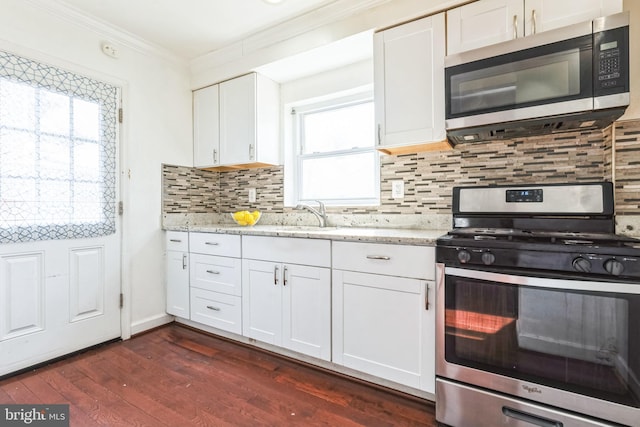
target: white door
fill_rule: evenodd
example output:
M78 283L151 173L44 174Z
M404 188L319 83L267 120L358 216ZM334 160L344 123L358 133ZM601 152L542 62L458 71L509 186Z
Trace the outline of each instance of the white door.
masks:
M329 268L306 266L291 264L284 264L283 269L283 322L283 346L292 350L326 360L330 360L331 356L331 276Z
M247 163L253 160L256 136L256 74L249 74L220 83L219 88L220 123L220 164L229 165Z
M282 341L282 264L270 262L242 259L242 327L244 336L275 345L281 345Z
M439 14L374 34L374 48L375 100L378 146L387 147L441 141L445 139L444 84L445 29L444 14Z
M524 36L523 0L485 0L472 3L447 11L447 56Z
M0 59L0 196L0 376L121 336L120 309L121 276L120 255L120 220L117 214L118 186L118 124L117 117L120 95L119 89L111 85L8 54Z
M219 85L213 85L193 92L193 125L194 167L208 167L218 165L220 161L219 136Z
M623 8L622 0L582 0L578 2L572 1L567 1L563 2L554 0L525 0L524 20L525 24L525 34L528 35L587 21L600 17L622 12Z
M333 270L332 284L333 330L332 362L406 385L433 393L435 388L435 310L425 308L428 281L339 270Z

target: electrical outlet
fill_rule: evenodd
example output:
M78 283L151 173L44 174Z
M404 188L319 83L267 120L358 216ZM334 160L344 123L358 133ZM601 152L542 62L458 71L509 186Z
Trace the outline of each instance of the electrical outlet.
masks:
M392 194L392 198L395 199L403 198L404 196L404 181L402 180L394 180L392 181L391 182Z
M249 188L248 191L248 198L250 203L255 203L256 201L257 194L256 193L256 189L254 188Z

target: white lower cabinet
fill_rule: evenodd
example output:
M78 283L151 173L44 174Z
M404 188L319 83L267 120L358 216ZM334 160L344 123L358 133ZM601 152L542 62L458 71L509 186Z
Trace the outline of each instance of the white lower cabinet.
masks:
M166 313L188 319L190 315L189 273L188 233L184 232L167 231L165 237L166 259Z
M413 246L361 243L333 242L332 303L333 312L332 359L334 363L431 393L435 392L435 271L434 248Z
M243 335L267 343L280 346L300 353L326 360L331 360L331 305L330 242L323 240L256 236L243 236L242 285L243 327Z
M167 312L192 321L337 364L366 374L431 393L435 392L435 252L434 247L334 241L314 239L191 232L167 232Z
M214 292L196 288L192 288L191 293L191 320L210 326L230 332L242 334L241 298L236 296L224 294L219 292Z
M210 233L190 233L190 303L191 307L190 320L226 331L242 334L241 261L240 236Z

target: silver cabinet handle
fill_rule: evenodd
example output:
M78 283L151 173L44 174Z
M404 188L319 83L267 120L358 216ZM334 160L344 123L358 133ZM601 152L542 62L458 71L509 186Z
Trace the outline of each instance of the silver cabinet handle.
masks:
M378 124L377 127L377 133L378 141L378 145L380 145L382 144L381 137L381 124Z
M213 151L213 162L214 164L217 163L217 151L215 148Z
M182 267L184 271L187 267L187 254L183 254L182 261Z
M254 146L253 144L249 144L249 158L250 160L254 160L255 153Z
M222 310L218 307L216 307L209 305L207 305L206 308L214 311L220 311Z
M531 15L532 23L532 34L536 34L536 11L534 8L532 11L532 17Z
M388 256L378 255L367 255L366 257L367 259L376 260L388 260L392 259Z
M287 284L288 279L287 277L288 273L288 269L287 266L284 266L283 273L283 286L286 286Z
M429 304L430 306L429 297L429 284L427 281L425 284L425 310L429 310Z
M513 38L516 39L518 38L518 19L517 15L514 15L513 20L513 28L514 26Z
M180 239L171 239L168 241L176 243L180 243L183 241Z
M215 274L217 275L221 273L218 271L210 270L206 270L207 273L211 274Z
M205 245L217 246L220 244L217 242L205 242Z
M276 265L274 268L274 285L278 285L278 277L279 267Z

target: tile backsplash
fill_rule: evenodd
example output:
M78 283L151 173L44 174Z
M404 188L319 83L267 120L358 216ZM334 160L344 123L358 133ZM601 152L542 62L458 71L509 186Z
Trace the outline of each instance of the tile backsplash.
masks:
M460 145L449 151L415 153L381 157L381 206L327 209L330 214L366 214L370 215L421 214L450 214L452 187L458 185L476 185L607 181L615 181L617 214L640 214L640 120L616 123L615 129L609 128L602 131L578 132L556 135ZM225 172L213 172L182 166L162 165L163 189L163 214L224 213L242 209L255 209L271 213L291 213L291 208L284 208L284 172L281 166ZM401 199L391 199L391 180L404 179L405 197ZM257 188L257 203L248 204L248 188Z

